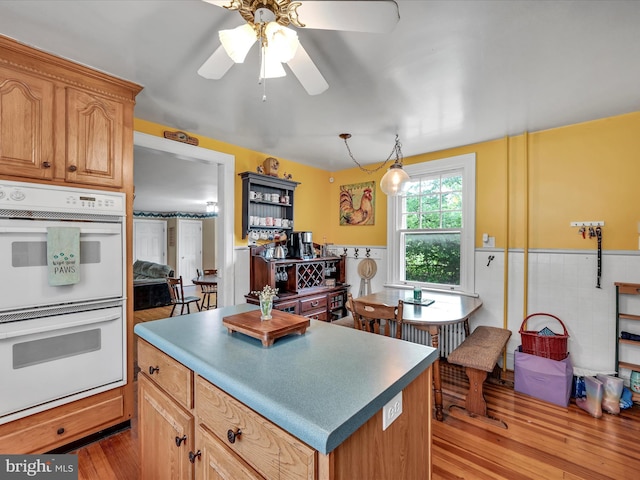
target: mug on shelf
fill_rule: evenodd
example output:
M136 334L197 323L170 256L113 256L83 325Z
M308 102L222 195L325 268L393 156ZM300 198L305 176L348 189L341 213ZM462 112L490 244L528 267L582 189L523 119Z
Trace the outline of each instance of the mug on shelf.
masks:
M278 203L279 201L279 194L275 193L271 194L271 201L275 203Z
M258 225L261 226L266 226L266 217L259 217L259 220Z
M249 198L253 200L257 199L256 198L256 192L254 191L250 191L249 194Z
M273 217L269 217L271 216L267 217L266 216L265 225L268 226L273 226L274 222L274 221Z

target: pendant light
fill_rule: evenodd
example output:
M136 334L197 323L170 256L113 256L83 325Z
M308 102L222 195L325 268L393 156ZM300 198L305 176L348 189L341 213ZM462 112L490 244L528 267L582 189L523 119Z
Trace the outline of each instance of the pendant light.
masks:
M352 135L347 133L343 133L338 136L344 140L348 152L350 157L361 170L369 174L376 172L382 168L395 156L394 163L391 165L380 181L380 187L383 193L389 196L396 196L402 193L405 189L410 179L409 175L404 171L402 163L403 158L399 136L396 134L394 147L388 158L380 165L373 169L368 169L364 167L354 158L347 141Z

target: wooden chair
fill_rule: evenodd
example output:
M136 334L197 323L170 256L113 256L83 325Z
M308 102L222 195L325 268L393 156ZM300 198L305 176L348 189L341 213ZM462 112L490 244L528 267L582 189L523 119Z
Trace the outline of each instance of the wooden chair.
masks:
M200 297L196 296L185 296L183 286L182 275L178 278L167 278L171 300L173 307L170 316L173 316L173 314L177 305L181 305L180 315L184 314L185 305L188 313L190 313L190 304L195 303L199 311L201 311L200 303Z
M391 337L392 324L395 324L395 338L401 339L402 335L403 301L400 299L397 306L390 306L379 304L364 302L357 299L353 299L352 294L348 293L347 308L352 313L354 324L354 328L378 334L382 334Z
M209 310L210 308L217 309L217 284L211 285L201 284L200 286L202 297L201 309ZM198 268L197 270L197 274L199 277L203 275L217 275L217 269L204 269L202 273ZM212 293L214 297L213 305L211 299Z

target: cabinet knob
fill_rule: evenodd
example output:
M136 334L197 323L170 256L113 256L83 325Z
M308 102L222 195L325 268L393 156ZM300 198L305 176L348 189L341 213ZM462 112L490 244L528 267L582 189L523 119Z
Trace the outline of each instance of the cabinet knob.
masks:
M229 429L227 433L227 437L229 442L233 444L234 442L235 444L236 439L241 436L242 432L241 429L237 428L235 432L233 430Z
M46 161L42 163L42 167L45 168L49 168L51 167L51 163Z
M70 172L74 172L77 171L77 166L73 165L71 165L68 167L68 171Z
M153 375L154 372L158 372L159 371L159 367L157 367L149 366L149 368L148 370L150 375Z
M189 456L189 460L191 463L195 463L195 459L201 457L201 451L199 450L195 453L191 451L190 451L188 455Z
M184 437L180 437L176 436L175 438L175 442L177 447L180 447L183 442L186 442L187 438L186 434L182 436Z
M311 304L311 307L317 307L319 304L319 300L314 302L312 300Z
M64 427L60 427L59 429L58 427L57 434L60 435L61 435L65 433L65 429Z

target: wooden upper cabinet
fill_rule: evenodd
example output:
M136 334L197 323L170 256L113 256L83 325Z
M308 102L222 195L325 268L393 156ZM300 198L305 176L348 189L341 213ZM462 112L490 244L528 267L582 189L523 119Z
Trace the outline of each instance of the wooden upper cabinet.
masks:
M72 88L66 88L66 119L67 123L66 138L67 149L66 154L65 179L70 182L117 187L122 186L123 140L123 121L124 109L122 103L113 101Z
M24 73L0 67L0 174L43 179L51 179L54 174L54 89L53 82Z
M133 183L133 113L135 97L142 87L132 83L35 49L0 35L0 175L18 180L23 177L63 184L73 184L122 189Z

